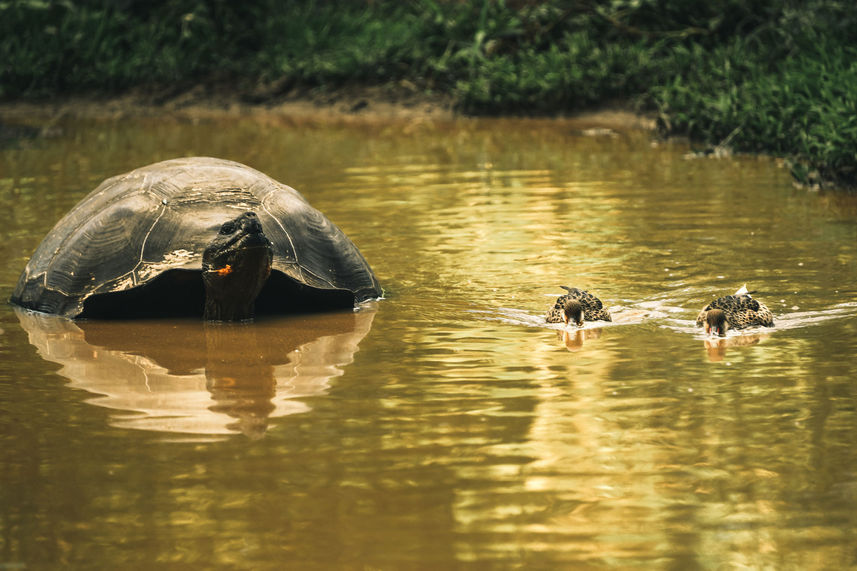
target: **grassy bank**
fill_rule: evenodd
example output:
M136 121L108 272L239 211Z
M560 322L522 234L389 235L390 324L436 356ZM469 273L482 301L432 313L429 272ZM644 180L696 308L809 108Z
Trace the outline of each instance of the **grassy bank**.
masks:
M245 0L239 4L222 0L0 0L0 97L7 100L85 94L112 94L143 86L181 90L200 82L229 82L242 95L256 100L280 97L294 89L337 89L345 85L406 84L424 92L451 95L464 113L546 114L577 111L616 100L657 111L665 133L688 135L713 145L727 142L734 150L767 152L792 159L798 180L857 188L857 6L843 0L716 0L691 6L683 0L521 0L460 2L453 0L368 0L361 2Z

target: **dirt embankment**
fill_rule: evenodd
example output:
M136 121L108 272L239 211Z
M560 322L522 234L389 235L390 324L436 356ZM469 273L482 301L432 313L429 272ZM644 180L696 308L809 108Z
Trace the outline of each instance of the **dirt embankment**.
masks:
M330 92L303 91L275 97L264 94L235 94L225 89L218 89L200 85L187 90L133 91L118 96L74 96L57 100L0 102L0 123L37 121L42 129L49 130L52 123L69 116L97 120L114 120L129 117L161 116L166 115L190 119L197 119L262 113L299 117L311 121L327 122L420 121L448 121L464 116L456 110L455 100L419 92L409 86L345 88ZM652 117L628 111L618 105L605 109L567 115L592 126L618 130L637 129L654 129L655 123Z

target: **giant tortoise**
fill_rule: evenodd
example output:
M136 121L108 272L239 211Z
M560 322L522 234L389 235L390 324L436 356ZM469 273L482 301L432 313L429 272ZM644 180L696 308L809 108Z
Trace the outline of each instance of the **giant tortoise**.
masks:
M10 301L33 310L75 318L93 318L197 315L209 320L236 321L251 319L255 313L285 313L349 307L382 295L381 287L366 260L347 236L295 190L247 166L227 160L199 157L166 160L106 180L65 215L41 242L20 277Z

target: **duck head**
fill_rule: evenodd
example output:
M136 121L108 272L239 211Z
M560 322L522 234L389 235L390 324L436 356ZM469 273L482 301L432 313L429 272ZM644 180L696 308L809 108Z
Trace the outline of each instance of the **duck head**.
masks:
M713 309L707 312L704 323L706 333L712 333L720 336L724 336L729 328L729 324L724 311L719 309Z
M563 310L563 316L566 324L572 323L579 327L583 325L584 318L583 313L583 308L579 301L572 299L567 302Z

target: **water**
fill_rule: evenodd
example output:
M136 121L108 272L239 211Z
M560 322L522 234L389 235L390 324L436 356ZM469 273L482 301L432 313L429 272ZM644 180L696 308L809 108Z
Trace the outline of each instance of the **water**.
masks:
M591 132L575 121L348 121L319 123L261 113L215 119L148 118L105 121L60 120L58 137L15 142L0 150L1 297L7 299L32 250L60 216L105 177L177 155L212 155L241 161L297 188L356 242L385 286L386 299L353 313L267 319L253 325L206 327L194 321L77 324L0 307L0 567L17 568L471 568L824 569L857 567L857 364L857 200L793 189L787 171L768 158L692 159L682 143L657 143L643 131ZM745 284L774 311L776 328L708 340L692 324L701 306ZM615 321L570 332L541 320L565 284L591 290L612 309Z

